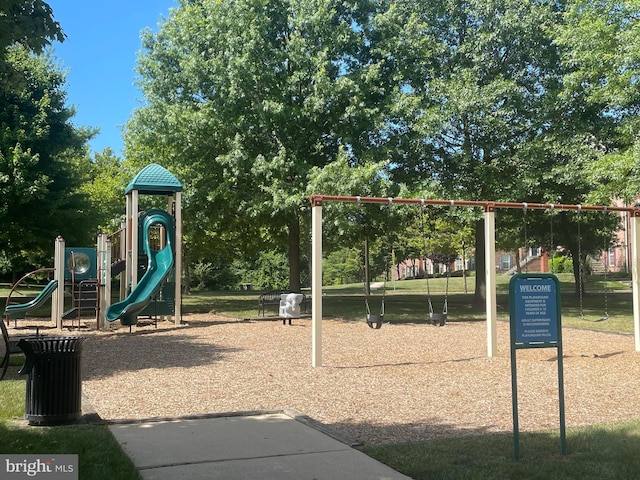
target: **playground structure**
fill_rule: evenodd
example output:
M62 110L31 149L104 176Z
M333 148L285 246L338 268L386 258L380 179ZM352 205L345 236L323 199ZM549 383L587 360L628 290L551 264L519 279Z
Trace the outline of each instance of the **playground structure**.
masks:
M97 312L97 279L91 277L96 277L96 256L95 249L87 248L76 249L66 248L64 239L58 235L54 243L54 267L37 269L26 274L14 284L7 297L4 312L7 322L12 319L17 323L17 319L25 318L26 313L43 305L47 300L52 299L51 316L52 323L58 328L62 328L64 319L80 318L82 309L92 309ZM25 303L19 304L10 303L13 294L22 283L28 278L42 272L53 273L53 277L36 297ZM64 312L64 295L67 288L73 297L71 308ZM61 284L63 288L58 288Z
M53 272L54 268L41 268L28 273L15 282L7 296L4 312L7 318L7 320L12 319L17 322L17 318L23 318L28 311L37 308L46 302L57 288L58 284L58 280L49 280L48 284L40 291L38 295L26 303L20 304L10 304L10 301L13 294L22 283L24 281L28 278L39 273L46 272Z
M72 298L71 307L61 315L62 320L77 319L79 324L82 310L92 310L96 312L97 307L98 283L96 276L96 248L64 248L64 241L59 237L56 241L56 245L62 241L62 246L57 250L57 254L63 253L64 275L59 275L48 283L34 299L22 304L10 304L12 295L22 283L30 277L40 273L46 272L55 274L57 268L41 268L26 274L14 284L7 297L5 308L5 315L16 322L20 318L24 318L28 311L38 308L48 300L56 291L60 281L63 280L64 289L68 290Z
M161 165L150 164L139 172L125 189L126 201L126 219L122 227L115 235L109 236L103 233L98 236L97 248L66 248L63 237L56 237L54 249L54 267L31 272L17 282L14 288L28 276L43 271L53 272L53 278L35 298L23 304L10 304L11 293L5 307L6 320L21 318L29 311L35 309L51 298L51 321L58 329L62 328L64 320L77 318L79 327L82 310L95 310L98 328L105 329L108 322L120 320L121 324L129 326L136 325L138 316L160 316L173 315L176 326L181 323L181 275L176 273L182 270L182 221L181 202L182 184ZM139 212L139 198L141 194L167 197L167 211L157 208L151 209L147 212ZM112 293L112 278L119 275L120 279L119 301L111 305ZM65 289L72 294L72 307L64 311Z
M323 229L322 218L322 207L324 202L363 203L387 204L390 208L393 204L418 205L422 208L429 206L438 206L482 208L484 212L485 263L487 335L487 357L494 357L497 352L497 305L496 282L495 213L496 209L521 209L561 210L611 212L626 212L630 215L631 231L631 251L632 295L635 351L640 351L640 277L638 269L640 250L640 209L636 207L612 206L594 206L563 204L550 204L453 200L441 200L348 196L312 195L310 199L312 207L312 367L322 366L322 234Z
M179 325L181 321L181 302L182 240L182 185L172 174L158 164L150 164L135 176L125 190L126 200L126 214L125 227L121 230L124 240L119 251L124 253L124 258L114 259L108 238L102 239L105 245L103 258L99 260L104 269L104 276L110 280L112 267L124 260L124 284L121 279L120 302L112 305L107 304L111 299L110 281L105 281L105 294L101 297L106 303L100 307L101 316L99 320L100 325L120 319L122 325L136 325L138 314L173 315L175 324ZM166 196L167 200L167 212L156 208L144 213L139 212L140 195ZM154 232L155 225L161 227Z

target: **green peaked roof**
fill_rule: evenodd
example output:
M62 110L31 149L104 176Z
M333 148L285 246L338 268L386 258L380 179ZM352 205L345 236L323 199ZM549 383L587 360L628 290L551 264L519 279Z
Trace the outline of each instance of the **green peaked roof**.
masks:
M164 194L174 192L182 191L182 186L175 176L163 167L157 164L150 164L141 170L131 181L125 190L125 195L133 190L137 190L141 193L148 194Z

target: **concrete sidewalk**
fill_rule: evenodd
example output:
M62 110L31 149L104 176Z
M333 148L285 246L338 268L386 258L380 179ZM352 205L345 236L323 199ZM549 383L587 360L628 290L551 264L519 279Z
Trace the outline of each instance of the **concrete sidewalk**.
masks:
M285 411L239 415L194 417L114 423L108 426L127 455L132 459L144 480L216 479L233 480L240 479L281 480L405 480L410 479L357 450L303 415Z

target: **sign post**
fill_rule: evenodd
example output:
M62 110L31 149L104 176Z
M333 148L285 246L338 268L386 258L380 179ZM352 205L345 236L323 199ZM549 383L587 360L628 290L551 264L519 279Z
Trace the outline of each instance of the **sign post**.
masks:
M559 406L561 453L566 455L566 437L564 399L563 362L561 326L561 301L559 280L552 274L517 274L511 278L509 286L512 390L513 427L514 431L514 455L516 460L520 459L519 448L519 432L516 365L516 353L518 349L541 348L557 348Z

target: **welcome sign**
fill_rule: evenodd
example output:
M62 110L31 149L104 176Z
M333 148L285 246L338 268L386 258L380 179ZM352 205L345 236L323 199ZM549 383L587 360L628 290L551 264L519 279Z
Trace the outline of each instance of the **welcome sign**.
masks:
M559 334L558 321L559 314L558 303L559 288L557 278L553 276L545 276L539 275L533 276L524 274L515 276L511 279L510 288L510 295L512 328L516 330L514 342L520 346L530 344L557 343Z
M561 453L566 454L566 438L564 396L563 363L561 326L561 295L559 282L556 276L552 274L519 274L512 277L509 284L510 322L511 352L512 387L512 402L514 433L514 456L516 460L520 457L519 444L518 395L517 366L516 352L521 349L540 348L555 348L557 352L558 376L558 405L559 409Z

